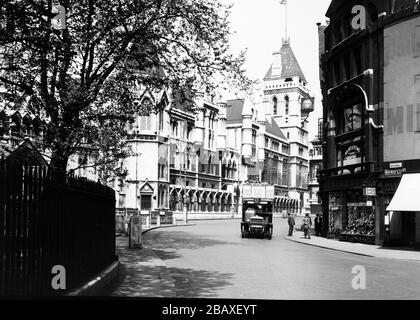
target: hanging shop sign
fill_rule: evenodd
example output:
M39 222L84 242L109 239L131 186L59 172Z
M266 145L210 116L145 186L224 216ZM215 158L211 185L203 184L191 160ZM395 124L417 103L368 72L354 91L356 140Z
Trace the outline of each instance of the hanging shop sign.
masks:
M365 187L363 190L364 197L365 196L376 196L376 188L374 187Z

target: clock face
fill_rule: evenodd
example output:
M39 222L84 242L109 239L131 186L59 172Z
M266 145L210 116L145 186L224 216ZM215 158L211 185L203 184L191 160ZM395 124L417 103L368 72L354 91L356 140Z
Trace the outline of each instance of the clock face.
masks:
M311 108L312 106L312 101L309 99L305 99L303 102L303 106L306 108Z

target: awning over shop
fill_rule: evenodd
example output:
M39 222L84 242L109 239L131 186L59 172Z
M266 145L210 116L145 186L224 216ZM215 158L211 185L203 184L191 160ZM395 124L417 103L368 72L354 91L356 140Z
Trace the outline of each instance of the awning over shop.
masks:
M399 185L397 190L390 204L387 209L387 211L420 211L420 193L419 189L420 179L420 173L413 174L404 174Z

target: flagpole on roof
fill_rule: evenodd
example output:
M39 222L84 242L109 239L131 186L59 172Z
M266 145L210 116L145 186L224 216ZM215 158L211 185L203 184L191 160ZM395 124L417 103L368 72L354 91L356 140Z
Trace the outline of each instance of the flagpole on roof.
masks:
M288 42L288 15L287 0L279 0L279 2L280 4L285 6L285 36L284 41L287 42Z
M285 41L288 41L288 11L287 0L284 0L285 10Z

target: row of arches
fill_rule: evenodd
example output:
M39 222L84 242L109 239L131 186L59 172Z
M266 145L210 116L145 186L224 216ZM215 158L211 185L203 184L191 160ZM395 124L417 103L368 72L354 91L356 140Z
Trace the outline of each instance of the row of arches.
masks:
M181 187L173 187L170 191L170 209L173 211L183 211L185 204L189 212L196 212L200 213L205 212L230 212L234 203L233 194L225 191L219 191L203 189L198 189L200 190L186 188L185 190Z
M274 213L282 213L285 211L289 213L298 213L300 209L301 204L299 200L293 199L286 197L278 197L274 199L273 209Z
M16 136L20 137L25 136L31 136L38 137L42 135L43 128L44 124L40 117L31 115L27 113L22 114L18 111L7 112L4 110L0 112L0 136L6 135L9 136Z

